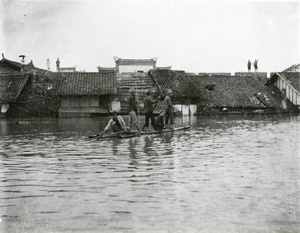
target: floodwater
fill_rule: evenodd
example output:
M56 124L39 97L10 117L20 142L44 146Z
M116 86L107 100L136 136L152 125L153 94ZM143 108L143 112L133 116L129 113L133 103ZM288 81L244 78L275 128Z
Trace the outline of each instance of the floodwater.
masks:
M176 118L176 124L181 125L190 124L192 128L186 131L178 131L161 135L150 135L134 138L97 140L88 138L89 135L98 133L105 125L106 119L95 118L87 119L26 119L0 120L0 232L113 232L249 232L300 232L300 189L299 116L225 116L205 118Z

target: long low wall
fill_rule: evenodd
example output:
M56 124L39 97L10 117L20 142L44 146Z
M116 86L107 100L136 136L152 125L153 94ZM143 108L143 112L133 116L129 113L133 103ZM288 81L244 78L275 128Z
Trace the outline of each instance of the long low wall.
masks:
M79 107L77 108L59 108L59 117L62 118L82 117L90 117L92 113L93 114L108 114L108 109L104 107Z
M269 80L268 75L268 73L266 72L236 72L235 71L234 76L251 76L257 80L258 81L264 84Z

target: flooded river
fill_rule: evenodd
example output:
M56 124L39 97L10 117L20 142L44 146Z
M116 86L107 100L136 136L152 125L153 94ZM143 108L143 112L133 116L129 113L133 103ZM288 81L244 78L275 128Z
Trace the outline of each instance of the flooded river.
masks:
M177 125L191 124L192 128L186 131L178 131L161 135L151 135L125 139L108 139L102 140L88 139L89 135L98 133L105 125L107 119L94 118L88 119L26 119L0 120L0 232L46 232L159 232L300 232L300 189L299 116L262 116L225 116L206 118L176 118Z

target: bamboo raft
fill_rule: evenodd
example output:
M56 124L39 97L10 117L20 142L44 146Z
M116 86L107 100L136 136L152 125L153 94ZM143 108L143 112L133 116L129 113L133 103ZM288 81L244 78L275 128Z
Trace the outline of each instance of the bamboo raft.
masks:
M101 136L97 134L98 135L90 135L89 138L99 139L112 138L127 138L136 137L138 136L138 132L136 131L127 132L121 131L123 132L114 133L106 135ZM142 135L162 134L175 131L186 130L191 128L189 125L187 126L177 127L173 129L167 128L168 129L164 129L160 132L161 131L142 131L141 134Z

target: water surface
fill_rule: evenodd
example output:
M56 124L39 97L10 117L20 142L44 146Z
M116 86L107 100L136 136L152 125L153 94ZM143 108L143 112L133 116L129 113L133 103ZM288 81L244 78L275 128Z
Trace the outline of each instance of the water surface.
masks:
M176 118L177 125L191 124L192 129L159 135L150 135L126 139L108 139L102 140L88 139L89 135L98 133L105 125L107 119L94 118L88 119L28 119L0 120L0 232L234 232L300 232L300 193L299 116L262 116L249 116L198 118Z

